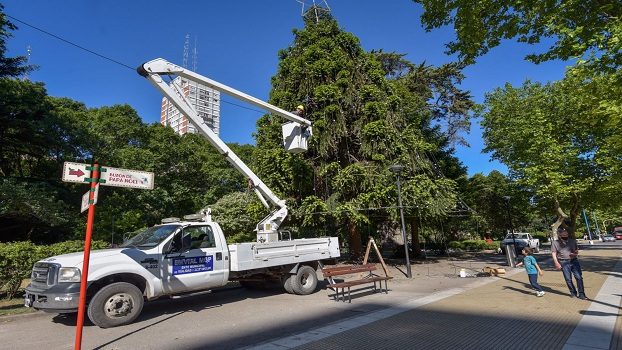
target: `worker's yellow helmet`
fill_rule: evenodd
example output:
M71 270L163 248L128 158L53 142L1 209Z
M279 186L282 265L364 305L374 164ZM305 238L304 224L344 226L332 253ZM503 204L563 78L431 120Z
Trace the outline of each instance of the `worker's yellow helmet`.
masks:
M295 108L297 109L301 109L300 110L304 111L304 106L303 105L299 105Z

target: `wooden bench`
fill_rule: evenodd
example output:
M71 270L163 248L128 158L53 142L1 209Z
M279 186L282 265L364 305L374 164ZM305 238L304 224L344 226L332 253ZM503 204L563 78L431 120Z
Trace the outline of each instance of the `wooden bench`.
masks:
M379 283L380 291L382 291L382 281L386 282L384 290L388 295L388 286L387 281L393 277L387 276L379 276L371 272L377 270L375 264L364 264L362 265L350 265L327 268L323 266L321 270L323 275L329 282L328 287L335 291L334 298L336 301L340 299L340 294L342 299L345 303L345 290L347 289L348 302L351 302L351 287L366 284L373 284L374 292L377 292L377 283ZM356 280L350 280L342 282L335 282L333 277L350 275L359 273L367 273L367 275L360 279Z

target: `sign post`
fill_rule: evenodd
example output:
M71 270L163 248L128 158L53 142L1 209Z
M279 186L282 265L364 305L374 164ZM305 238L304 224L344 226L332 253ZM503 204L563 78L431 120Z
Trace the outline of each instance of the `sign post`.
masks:
M81 350L82 333L84 320L86 297L86 292L91 243L93 222L94 222L95 208L95 194L97 190L100 175L100 171L98 163L94 162L91 167L91 177L84 180L90 182L89 199L89 203L86 229L84 253L80 289L78 315L76 329L75 346L73 347L77 350Z
M81 213L88 209L83 264L81 275L77 325L76 324L75 350L81 350L82 332L83 328L86 303L86 291L88 276L88 272L92 234L95 211L95 205L97 201L99 185L145 189L153 189L154 185L154 173L128 169L112 168L107 168L101 167L96 161L91 165L81 163L65 162L63 166L63 171L62 180L66 182L86 183L90 183L90 190L82 197Z

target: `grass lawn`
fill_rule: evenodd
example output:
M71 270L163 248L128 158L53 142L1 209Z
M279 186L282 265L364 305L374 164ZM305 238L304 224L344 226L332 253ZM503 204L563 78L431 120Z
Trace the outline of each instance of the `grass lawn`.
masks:
M31 308L24 307L24 302L22 297L23 293L18 293L14 298L10 300L5 298L0 299L0 316L12 315L30 313L36 311Z
M6 293L0 290L0 316L12 315L21 314L31 313L35 311L33 308L24 307L23 290L29 283L30 279L23 280L19 290L10 301L6 296Z

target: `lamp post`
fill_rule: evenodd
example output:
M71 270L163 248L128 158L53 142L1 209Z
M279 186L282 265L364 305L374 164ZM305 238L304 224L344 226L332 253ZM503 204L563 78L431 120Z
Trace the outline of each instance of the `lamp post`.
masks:
M402 234L404 245L406 263L407 277L412 278L411 268L410 264L408 247L406 235L403 208L401 197L401 191L400 174L403 170L404 166L395 164L388 168L396 175L396 179L398 192L398 200L401 218Z
M507 213L510 232L512 235L512 240L513 242L511 250L506 247L506 253L508 258L508 262L511 267L516 267L516 260L515 262L516 255L516 243L514 231L512 223L510 208L510 202L511 196L503 196L502 198L504 199Z

